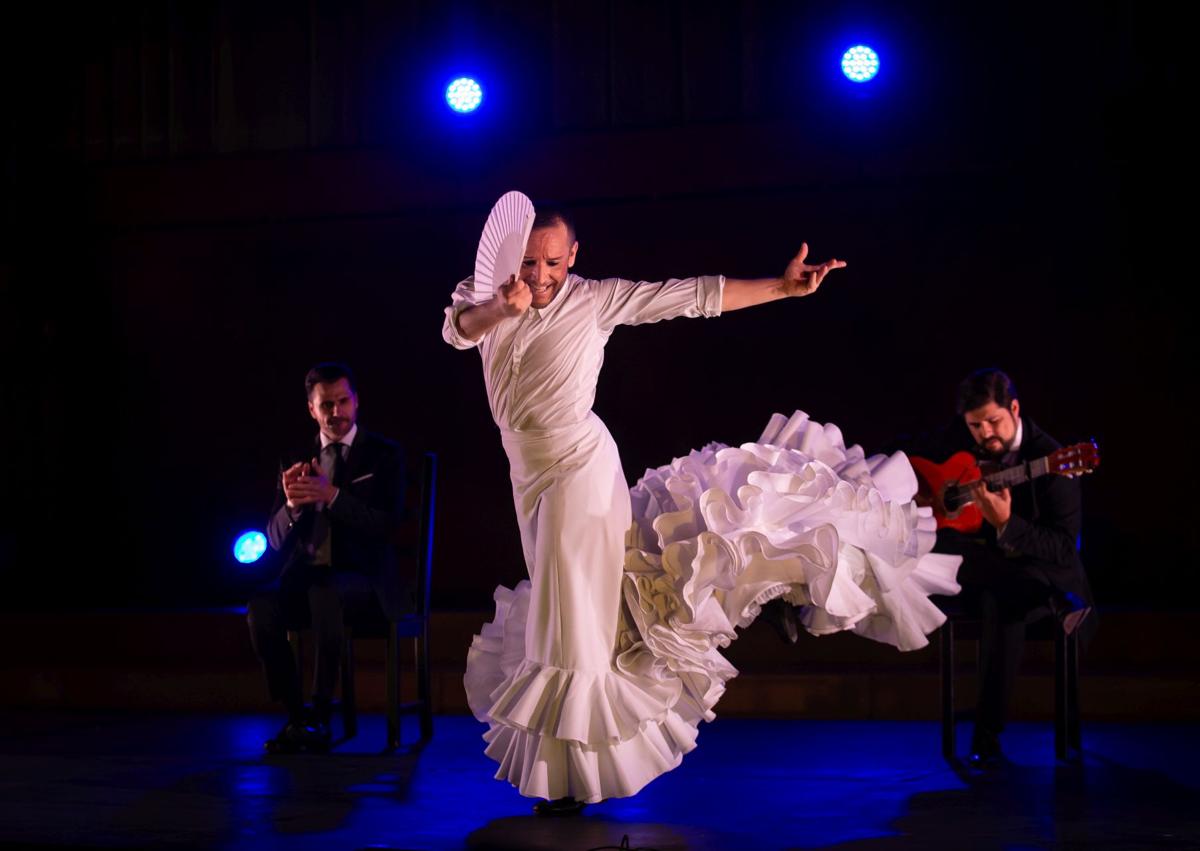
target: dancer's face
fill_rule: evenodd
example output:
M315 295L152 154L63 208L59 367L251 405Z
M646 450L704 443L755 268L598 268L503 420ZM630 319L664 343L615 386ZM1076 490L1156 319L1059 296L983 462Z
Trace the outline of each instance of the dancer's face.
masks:
M992 401L964 414L964 420L976 443L987 453L994 456L1002 456L1010 450L1015 439L1019 414L1019 403L1015 398L1007 409Z
M347 379L343 377L334 382L321 382L314 385L308 401L308 409L313 419L318 423L320 431L331 441L340 441L356 423L358 400Z
M568 271L574 264L578 246L578 241L572 241L565 223L558 222L551 226L534 229L530 234L521 268L521 278L531 290L533 307L541 308L549 305L566 280Z

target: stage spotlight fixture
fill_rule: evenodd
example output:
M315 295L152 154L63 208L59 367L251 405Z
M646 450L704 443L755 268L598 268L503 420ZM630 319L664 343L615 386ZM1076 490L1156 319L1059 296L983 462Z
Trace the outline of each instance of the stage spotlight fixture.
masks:
M848 49L843 55L841 62L843 74L851 81L857 83L864 83L869 81L877 75L880 65L879 57L873 49L865 45L857 45Z
M255 562L261 558L267 549L267 539L263 533L255 530L246 532L239 536L233 546L233 553L238 562L248 564Z
M483 89L477 81L469 77L458 77L447 86L445 97L448 106L457 113L464 114L472 112L479 108L483 99Z

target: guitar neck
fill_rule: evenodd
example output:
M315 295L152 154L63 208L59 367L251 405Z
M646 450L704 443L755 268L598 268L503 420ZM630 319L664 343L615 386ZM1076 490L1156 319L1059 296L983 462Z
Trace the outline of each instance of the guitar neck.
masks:
M1001 470L983 477L989 488L1009 488L1023 483L1051 472L1048 456Z

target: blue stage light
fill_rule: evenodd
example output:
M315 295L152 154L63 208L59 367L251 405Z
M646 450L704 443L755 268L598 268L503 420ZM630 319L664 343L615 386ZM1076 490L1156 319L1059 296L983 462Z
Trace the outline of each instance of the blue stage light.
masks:
M469 77L459 77L451 82L447 87L445 95L446 101L450 108L456 112L464 114L472 112L481 106L483 98L483 89L477 81Z
M267 540L264 534L258 531L248 531L239 536L233 546L233 554L239 563L248 564L255 562L262 557L267 548Z
M864 83L870 81L878 74L880 63L879 58L875 51L866 45L857 45L848 49L843 55L841 62L843 74L851 81L857 83Z

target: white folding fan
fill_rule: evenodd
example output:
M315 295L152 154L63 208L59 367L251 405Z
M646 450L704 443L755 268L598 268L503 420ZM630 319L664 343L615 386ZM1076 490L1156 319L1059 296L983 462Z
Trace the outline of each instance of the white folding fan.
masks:
M474 288L477 293L493 293L513 275L519 275L525 249L535 217L535 210L529 198L519 191L510 191L501 196L492 209L483 229L477 251L474 276Z

